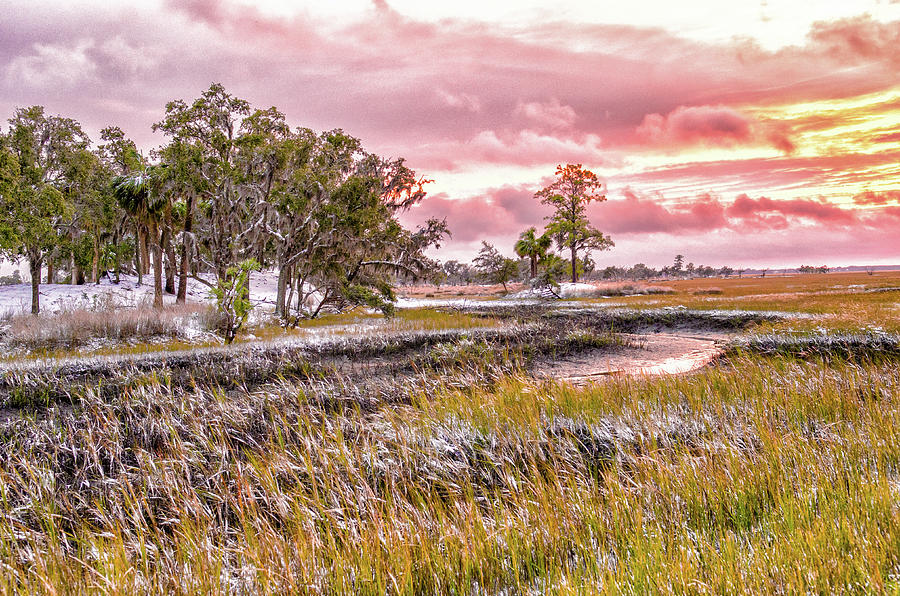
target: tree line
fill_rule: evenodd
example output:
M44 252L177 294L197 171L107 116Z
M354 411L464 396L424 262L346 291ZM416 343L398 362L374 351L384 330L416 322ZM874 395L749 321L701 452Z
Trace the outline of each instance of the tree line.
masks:
M278 108L255 108L216 83L193 101L171 100L153 130L163 133L166 142L145 157L118 126L102 129L99 143L94 144L76 120L47 114L41 105L17 109L6 132L0 131L0 207L5 215L0 222L0 249L7 258L27 260L32 280L32 313L40 312L39 283L98 283L105 274L118 284L122 272L138 275L138 283L153 272L154 306L162 307L165 292L185 302L188 279L195 279L223 293L255 263L279 271L275 312L282 317L316 316L326 305L338 308L360 304L388 311L394 296L392 286L398 276L421 277L436 266L424 253L450 235L445 221L432 220L412 231L402 227L396 216L425 198L427 180L410 169L403 158L386 158L364 150L361 140L338 129L318 133L306 127L292 128Z

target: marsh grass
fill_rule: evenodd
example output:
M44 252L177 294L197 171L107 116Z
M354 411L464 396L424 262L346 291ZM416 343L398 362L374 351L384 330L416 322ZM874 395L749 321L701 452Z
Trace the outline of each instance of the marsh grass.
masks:
M785 320L771 326L771 331L812 330L817 327L848 330L877 324L892 332L900 332L900 293L896 288L900 287L900 272L884 271L869 275L862 273L807 274L782 277L752 277L721 279L701 279L661 282L659 283L676 291L668 295L617 297L616 305L638 310L682 307L691 310L738 310L784 312L811 315L816 317ZM603 300L590 300L599 304L604 304ZM719 289L722 293L710 293Z
M23 405L6 401L0 419L0 537L0 592L235 594L278 593L368 594L653 593L876 593L900 591L900 358L891 332L859 328L856 340L829 329L774 338L767 333L785 321L757 313L663 309L598 316L596 309L572 309L561 314L524 309L469 315L504 321L501 329L448 330L336 339L313 350L275 346L136 363L132 369L27 370L4 374L5 389L32 392ZM705 329L755 329L757 334L714 365L694 374L659 378L619 377L582 387L527 378L521 365L531 354L615 345L609 323L622 327L700 325ZM37 399L50 380L64 385L73 400ZM388 367L366 369L365 357Z
M148 307L97 311L68 311L59 315L39 318L23 315L15 317L16 326L6 331L3 341L15 351L0 357L0 361L33 360L57 360L77 357L140 356L222 346L222 339L210 331L216 327L215 312L201 304L184 307L171 307L158 311ZM247 346L262 345L267 342L316 340L321 337L356 338L375 337L383 335L433 331L485 329L499 327L500 321L489 316L476 316L457 309L403 309L392 317L358 311L324 315L315 319L303 320L295 327L286 329L273 321L249 327L234 343Z
M649 284L637 282L606 282L591 284L596 287L593 291L574 295L580 298L595 298L605 296L610 297L631 296L662 295L675 294L676 290L666 286Z
M473 383L457 383L452 375L410 377L377 387L329 378L274 382L254 390L198 384L191 388L153 377L108 399L88 388L76 406L49 406L1 425L6 457L0 463L0 549L6 566L0 584L2 592L68 591L202 593L389 593L630 592L872 592L896 590L900 563L900 510L897 506L900 456L900 373L894 358L880 362L825 361L749 355L691 376L656 379L624 378L582 388L503 375ZM472 372L465 364L456 370L460 379Z
M210 315L208 307L197 303L156 309L146 306L92 310L83 309L64 311L56 314L39 316L24 314L11 317L4 339L10 346L33 351L50 351L65 348L77 348L100 342L145 342L152 339L189 339L188 331L192 324L199 330L205 327L205 322Z

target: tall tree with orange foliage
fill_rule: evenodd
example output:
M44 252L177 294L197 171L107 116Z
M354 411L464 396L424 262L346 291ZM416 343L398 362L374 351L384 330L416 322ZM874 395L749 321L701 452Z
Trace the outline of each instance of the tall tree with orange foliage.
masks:
M573 283L578 281L578 253L588 254L593 250L606 250L614 246L613 240L592 226L586 214L587 205L595 201L606 201L605 186L592 171L583 168L581 164L558 165L555 181L535 194L543 204L553 207L554 213L547 217L550 221L546 231L554 238L559 250L568 250L570 254L571 278Z

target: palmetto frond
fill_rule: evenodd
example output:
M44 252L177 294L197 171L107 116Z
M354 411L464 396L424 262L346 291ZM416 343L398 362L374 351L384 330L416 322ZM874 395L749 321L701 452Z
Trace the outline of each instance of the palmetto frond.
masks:
M139 174L118 176L113 181L113 192L121 207L132 216L142 219L158 217L165 207L165 198L161 192L162 174L162 168L149 168Z

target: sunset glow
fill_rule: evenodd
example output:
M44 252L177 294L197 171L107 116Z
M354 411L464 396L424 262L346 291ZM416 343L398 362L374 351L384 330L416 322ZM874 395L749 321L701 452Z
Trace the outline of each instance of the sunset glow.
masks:
M0 30L0 108L6 114L33 103L82 122L93 139L104 125L120 125L147 153L163 141L150 130L172 98L193 99L214 80L258 106L277 105L292 124L321 130L339 127L360 138L371 151L406 158L409 165L432 180L427 199L404 216L408 224L446 217L453 235L438 257L470 260L484 239L511 255L516 236L527 227L542 224L546 211L533 196L561 163L581 163L606 179L610 200L590 206L592 223L615 240L616 248L595 258L604 264L665 264L678 252L697 264L746 266L900 264L900 3L893 1L795 3L786 1L740 2L713 9L709 3L628 2L611 4L594 2L518 3L384 1L327 3L325 7L284 2L172 1L112 7L107 3L4 2Z

